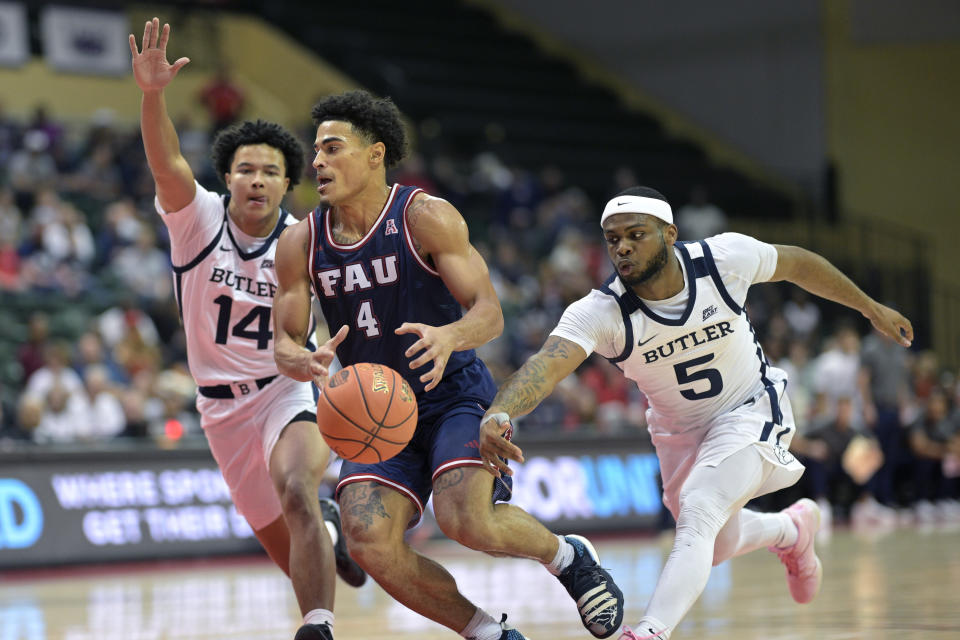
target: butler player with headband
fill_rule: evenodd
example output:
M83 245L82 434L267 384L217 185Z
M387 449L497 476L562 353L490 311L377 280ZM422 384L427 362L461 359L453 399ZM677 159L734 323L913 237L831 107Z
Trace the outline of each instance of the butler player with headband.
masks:
M277 337L275 356L280 372L299 380L324 381L329 360L312 354L303 346L308 327L310 294L313 289L337 342L337 356L344 367L364 361L389 366L405 377L417 398L420 418L411 442L396 456L374 465L344 461L338 491L345 533L352 557L395 599L420 614L474 640L520 640L520 632L471 603L458 590L453 577L438 564L416 553L404 540L405 529L418 520L432 492L437 523L445 535L471 548L492 554L538 559L560 578L577 603L584 625L599 638L613 635L620 625L622 596L606 572L599 567L589 542L577 536L557 537L521 508L495 501L510 499L510 484L485 473L476 445L480 419L497 389L486 367L473 350L499 335L504 322L485 262L470 243L465 221L453 206L414 187L386 183L386 168L398 162L406 152L405 134L398 110L392 102L360 91L327 97L312 109L316 133L314 147L320 205L307 219L283 232L277 254L279 288L274 308Z
M318 502L318 486L330 452L317 430L312 386L280 376L272 357L271 307L278 282L274 267L278 236L297 219L280 207L282 196L301 176L304 161L302 147L290 133L275 123L248 121L221 131L214 141L212 153L215 168L227 187L227 196L211 192L199 185L180 151L177 135L166 109L164 89L189 60L182 57L171 65L165 58L170 29L155 18L146 23L141 51L130 34L134 78L142 91L141 126L145 152L156 186L156 208L170 234L176 298L184 325L190 371L198 386L197 406L204 432L236 506L272 559L290 577L304 620L295 640L328 640L332 638L335 567L347 582L359 587L366 577L349 556L339 530L339 516L333 501ZM331 353L326 345L319 352Z
M810 602L819 589L823 569L813 547L820 516L815 502L805 499L778 513L759 513L743 508L750 499L796 483L804 468L787 450L795 429L783 371L770 367L743 308L750 285L761 282L786 280L820 296L860 311L882 333L908 347L913 334L909 321L895 311L877 303L822 257L798 247L767 244L742 234L726 233L699 242L679 243L670 204L654 189L634 186L607 202L600 223L615 273L603 285L568 307L542 348L502 385L481 426L480 448L488 469L494 476L510 472L500 458L521 460L522 450L501 435L510 428L510 419L528 413L594 351L605 357L636 383L649 401L648 427L660 463L664 502L678 522L675 541L647 609L636 629L625 628L620 640L667 639L705 587L712 564L766 546L785 564L789 590L796 602Z

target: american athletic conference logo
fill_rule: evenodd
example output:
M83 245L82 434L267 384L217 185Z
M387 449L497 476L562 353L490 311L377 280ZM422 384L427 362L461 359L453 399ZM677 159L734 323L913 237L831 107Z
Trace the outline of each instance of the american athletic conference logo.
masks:
M394 220L393 219L389 219L386 221L384 235L387 236L397 234L399 233Z

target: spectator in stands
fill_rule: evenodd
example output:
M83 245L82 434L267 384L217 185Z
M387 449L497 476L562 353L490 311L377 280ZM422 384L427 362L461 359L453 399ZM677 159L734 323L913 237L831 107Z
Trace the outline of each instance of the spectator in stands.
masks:
M860 371L860 338L853 325L847 322L842 322L835 331L826 350L814 360L814 369L815 393L826 396L831 414L835 400L841 397L851 398L854 402L854 422L858 427L863 424L863 400L861 393L863 380Z
M103 207L121 195L122 179L121 173L117 165L113 149L108 142L101 142L91 149L90 153L84 156L75 172L64 178L64 187L67 191L84 196L94 202L98 207Z
M123 408L110 382L109 373L106 367L102 365L97 364L89 366L85 369L84 380L88 398L88 414L89 428L84 435L94 440L101 440L111 438L120 434L125 429L125 418Z
M74 369L84 378L88 369L92 367L102 367L106 370L109 382L114 385L121 385L126 383L129 379L125 372L113 359L104 346L103 339L96 330L87 330L76 340L76 356L74 360Z
M818 330L820 319L820 308L812 299L807 292L799 288L793 288L791 292L791 299L784 304L783 315L790 329L797 338L807 339Z
M44 413L44 403L42 399L31 395L22 395L19 399L17 410L16 422L13 428L7 432L6 437L14 440L25 441L33 441L35 432L40 423Z
M849 475L844 468L842 462L844 453L856 434L853 424L855 407L853 397L841 396L836 399L834 417L817 421L794 450L802 456L807 467L807 482L812 496L819 504L824 518L830 518L834 506L838 507L839 514L846 518L854 501L859 498L862 488Z
M775 366L785 371L790 382L790 396L793 407L798 436L802 436L807 431L809 426L814 385L814 370L810 356L810 349L808 343L804 340L796 339L789 342L787 356L774 362Z
M895 502L894 479L896 471L903 461L904 435L900 419L901 412L906 410L909 399L909 381L908 352L874 330L863 342L860 355L861 375L864 379L872 405L871 413L875 418L870 425L884 453L884 464L871 481L871 490L880 503L892 506Z
M38 443L71 443L88 439L91 425L89 406L85 393L81 387L80 391L74 391L65 384L66 377L61 377L54 380L52 385L41 397L44 401L44 411L39 423L33 433L34 441ZM28 390L27 395L34 395Z
M16 203L21 210L28 210L32 208L35 200L35 195L39 189L53 185L58 175L57 166L49 150L50 144L47 134L43 131L35 130L25 134L22 148L13 153L9 161L8 174L10 184L14 191Z
M117 305L106 310L97 319L97 327L107 346L112 350L127 338L128 334L135 331L139 340L149 347L156 347L159 343L159 336L153 320L144 312L137 305L132 292L126 292Z
M20 345L17 352L17 359L22 369L23 381L29 380L33 374L44 366L45 360L45 352L48 348L49 332L49 320L47 315L41 312L35 312L29 317L27 338L24 344Z
M82 214L71 203L59 201L55 209L55 217L44 225L42 235L42 250L49 258L49 262L54 265L66 263L75 269L85 269L92 265L95 255L95 243L93 235Z
M916 493L915 515L919 523L928 523L939 519L950 520L960 517L960 505L956 502L960 495L960 477L944 465L953 449L955 455L960 444L960 415L951 409L949 396L945 390L939 386L932 389L924 404L923 412L910 427L910 448L915 457L914 468L914 478Z
M0 236L0 292L7 291L11 292L23 290L24 286L24 282L21 276L21 259L15 242L8 237Z
M242 115L245 99L244 93L233 80L229 66L225 61L221 60L218 64L214 76L200 91L198 98L207 110L211 123L211 138L222 129L238 121Z
M43 352L44 358L44 364L28 377L24 393L38 397L43 398L55 387L62 387L69 394L83 394L84 390L82 381L78 374L69 366L70 358L70 348L67 342L57 340L46 345Z
M691 191L689 202L680 208L677 214L677 227L682 240L699 240L719 234L727 230L727 218L725 213L717 206L709 202L706 190L702 185L697 185Z
M911 374L911 383L913 395L920 400L925 400L939 384L940 370L937 354L931 350L927 350L920 353L914 361Z
M134 244L144 223L138 219L136 206L132 198L123 198L112 203L106 207L102 223L96 234L97 258L97 266L101 267L111 262L115 253L124 247Z
M9 187L5 185L0 185L0 238L10 238L15 244L20 237L23 220L23 215L20 209L16 204L13 190Z
M115 254L110 266L117 278L131 291L136 293L140 299L150 305L169 298L172 292L170 273L170 259L166 253L157 247L156 235L151 227L141 222L135 245L121 249Z
M55 160L58 159L59 155L63 150L63 145L65 137L65 127L52 119L46 106L41 104L36 106L29 122L26 127L26 136L33 132L40 132L44 134L50 150Z

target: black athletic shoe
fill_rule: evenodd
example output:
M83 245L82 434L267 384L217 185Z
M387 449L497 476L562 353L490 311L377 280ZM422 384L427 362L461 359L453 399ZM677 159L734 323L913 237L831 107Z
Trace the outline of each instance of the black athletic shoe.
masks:
M299 628L295 636L294 640L333 640L333 634L327 623L320 624L305 624Z
M528 640L525 636L506 622L507 614L502 614L500 625L502 630L502 633L499 640Z
M606 570L599 566L597 553L590 542L582 536L572 535L564 537L575 549L575 560L557 577L577 604L584 627L597 638L607 638L618 631L622 622L624 599L622 593Z
M337 542L334 547L337 571L338 575L349 585L353 587L361 587L366 581L367 575L364 571L350 556L347 550L346 542L342 531L339 508L335 502L328 498L320 498L320 505L323 519L333 524L337 532Z

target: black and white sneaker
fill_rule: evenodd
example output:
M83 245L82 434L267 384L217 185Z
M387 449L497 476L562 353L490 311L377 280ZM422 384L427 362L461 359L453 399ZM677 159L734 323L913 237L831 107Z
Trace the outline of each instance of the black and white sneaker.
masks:
M618 631L622 622L624 597L608 572L599 565L598 556L593 546L586 538L576 535L565 536L565 540L574 547L575 557L572 563L557 577L575 601L584 627L597 638L607 638Z
M303 624L298 630L295 636L294 640L333 640L333 635L331 630L326 622L321 624Z
M503 614L500 623L502 633L499 640L529 640L513 627L506 622L507 614Z
M342 531L339 507L334 501L328 498L320 498L320 504L323 520L333 524L337 532L337 541L334 547L337 573L347 584L353 587L361 587L366 581L367 575L364 571L350 556L348 552L345 539Z

